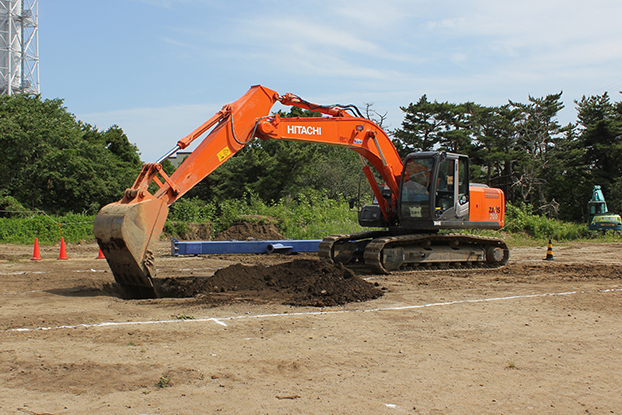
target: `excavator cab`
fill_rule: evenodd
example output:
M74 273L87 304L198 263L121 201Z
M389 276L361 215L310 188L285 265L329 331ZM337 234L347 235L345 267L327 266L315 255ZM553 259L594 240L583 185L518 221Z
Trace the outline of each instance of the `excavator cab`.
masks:
M622 231L622 220L620 215L609 212L603 193L600 185L594 185L592 198L588 203L588 209L590 217L588 228L591 231L601 231L605 232L609 230L616 231Z
M468 157L456 154L444 152L411 153L406 157L400 186L399 209L400 224L403 228L428 230L452 227L457 223L469 220L469 192Z

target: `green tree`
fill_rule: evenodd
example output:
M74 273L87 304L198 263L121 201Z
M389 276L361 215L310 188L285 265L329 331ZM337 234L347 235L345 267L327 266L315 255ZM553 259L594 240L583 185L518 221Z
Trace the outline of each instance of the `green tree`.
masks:
M420 151L432 151L441 140L441 132L447 128L446 120L443 115L448 109L449 104L445 103L429 102L425 93L416 104L411 103L406 107L399 107L405 113L401 128L395 130L391 133L396 139L396 145L402 157L411 152Z
M622 177L617 177L613 182L607 199L608 207L611 212L618 213L622 213Z
M373 194L367 180L362 173L362 165L359 154L349 149L338 147L322 145L317 145L314 162L308 166L307 173L301 177L300 182L302 187L308 187L323 192L330 198L336 200L341 197L349 199L361 195L363 200L371 200Z
M519 191L523 202L532 204L539 208L550 204L546 194L546 169L554 153L549 153L555 146L555 138L562 133L561 127L555 119L558 113L565 106L560 101L562 93L557 94L550 94L543 98L536 98L529 96L529 104L510 102L511 107L518 110L518 116L515 122L517 137L516 145L518 150L515 154L519 155L514 172L513 184Z
M315 160L318 146L303 143L274 140L258 140L243 149L208 177L213 186L213 195L220 199L240 198L247 193L254 193L266 202L276 201L288 194L297 193L301 186L301 178L307 170L307 166Z
M512 181L514 163L517 157L515 120L517 116L517 112L511 109L509 105L498 107L479 107L472 120L471 126L474 137L477 141L477 145L470 155L472 164L482 167L482 176L478 179L490 186L501 188L506 196L506 200L513 201L515 196Z
M502 107L486 107L470 102L458 104L430 102L425 94L417 102L401 109L406 113L401 129L394 131L395 142L402 155L412 151L445 150L469 155L471 162L471 180L503 189L507 201L533 204L536 209L548 214L558 214L562 208L568 213L577 211L576 203L582 196L585 171L582 165L581 148L571 125L561 128L556 118L563 106L560 93L541 98L529 97L529 103L510 102ZM571 214L565 217L576 217Z
M600 96L584 97L577 103L578 117L578 126L580 130L580 140L585 149L585 163L591 167L594 182L609 190L616 178L622 178L622 103L612 104L608 95L605 93Z
M570 125L563 128L563 134L554 139L554 147L549 151L547 168L544 173L544 178L547 184L546 189L547 198L553 206L558 205L559 219L570 221L581 221L585 220L587 202L591 196L592 189L589 183L589 168L584 162L585 149L578 139L574 126Z
M95 213L102 205L119 199L125 189L131 185L142 165L135 146L131 145L121 129L115 125L103 133L93 127L78 120L63 107L63 101L59 99L43 100L39 96L17 95L0 97L0 150L6 159L0 166L0 190L13 197L25 207L41 209L51 213L83 212Z
M584 150L583 159L584 165L589 168L586 187L585 204L589 199L592 186L597 184L601 186L607 200L609 209L615 212L622 212L622 151L622 102L612 103L606 91L603 95L587 97L583 96L581 100L575 102L577 106L577 127L579 131L578 141Z
M400 107L405 114L401 129L397 129L391 133L398 140L397 146L403 156L412 151L428 151L436 149L452 152L468 154L474 147L473 126L476 118L483 107L471 102L456 104L445 102L429 102L426 95L423 95L416 104L410 104L406 107Z

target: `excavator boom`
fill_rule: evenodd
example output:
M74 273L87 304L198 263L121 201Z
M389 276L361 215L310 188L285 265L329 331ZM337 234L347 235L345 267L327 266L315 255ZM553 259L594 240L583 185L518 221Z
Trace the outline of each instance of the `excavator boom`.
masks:
M152 280L156 274L154 262L154 245L158 240L168 214L168 207L256 137L264 139L281 139L322 143L350 148L357 152L366 163L365 171L387 223L393 224L397 223L396 209L402 162L394 146L381 128L367 119L349 113L353 107L343 106L323 106L311 104L291 94L280 96L274 91L261 86L253 86L246 94L236 101L223 107L219 112L190 134L178 141L176 147L166 156L189 146L192 142L211 129L201 143L170 177L163 170L159 162L146 164L131 188L127 189L121 201L104 206L97 215L94 226L95 236L117 282L126 289L128 296L132 298L148 298L157 296ZM278 101L285 105L291 105L324 113L327 117L285 118L270 114L271 107ZM392 193L392 200L386 201L370 170L369 164L380 173ZM149 192L149 187L154 182L159 188L154 194Z

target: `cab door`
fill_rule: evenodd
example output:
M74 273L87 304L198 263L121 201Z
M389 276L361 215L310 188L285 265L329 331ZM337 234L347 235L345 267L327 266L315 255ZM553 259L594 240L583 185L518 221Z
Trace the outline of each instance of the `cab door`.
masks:
M468 169L468 158L454 154L446 153L439 165L436 182L435 203L435 211L434 218L441 221L464 220L468 220L469 210Z
M460 156L456 165L455 176L457 180L455 206L456 217L460 220L468 220L469 216L469 161L467 156Z
M438 169L435 189L435 213L434 218L437 220L445 220L455 218L454 212L455 208L456 194L456 158L446 154L441 160Z

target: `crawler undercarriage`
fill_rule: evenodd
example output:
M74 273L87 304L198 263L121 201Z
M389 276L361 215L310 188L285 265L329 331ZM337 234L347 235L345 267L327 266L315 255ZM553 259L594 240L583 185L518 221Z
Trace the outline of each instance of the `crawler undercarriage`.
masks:
M373 231L354 234L332 235L326 238L320 243L319 252L320 258L327 259L345 264L363 263L368 268L376 272L387 273L400 270L417 269L423 269L435 267L446 268L458 268L469 267L496 268L505 265L509 258L509 250L503 239L464 234L413 234L393 236L387 231Z

